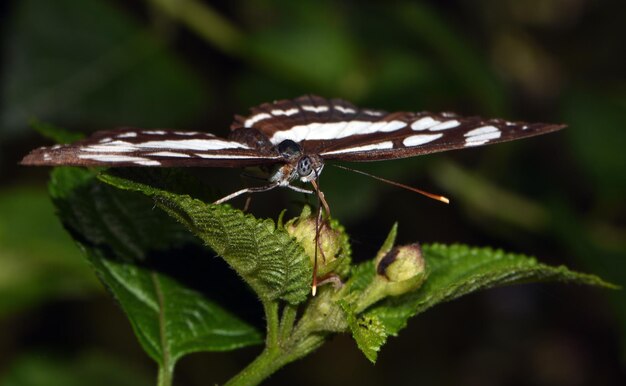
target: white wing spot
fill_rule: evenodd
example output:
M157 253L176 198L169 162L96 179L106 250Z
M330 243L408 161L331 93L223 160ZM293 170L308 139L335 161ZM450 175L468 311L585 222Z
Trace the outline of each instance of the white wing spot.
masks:
M114 141L100 144L92 145L79 149L82 151L89 152L131 152L139 149L133 144L125 141L116 140Z
M426 130L432 127L440 124L441 122L438 121L430 117L424 117L420 119L419 119L411 124L411 128L415 131L419 131Z
M288 130L278 131L274 133L270 140L275 145L280 143L285 140L292 140L296 142L307 140L328 140L349 137L347 136L370 134L380 132L392 132L406 127L406 123L398 120L392 121L380 121L376 122L360 121L346 121L327 123L318 123L316 122L303 125L294 126Z
M338 106L334 106L334 109L341 112L345 114L352 114L356 113L356 110L351 108L341 106L337 105Z
M238 142L215 139L187 139L173 140L156 141L149 141L147 142L134 144L137 148L144 149L163 149L167 150L171 149L188 150L212 150L233 149L237 148L246 149L251 149L247 146Z
M244 122L244 127L249 128L251 127L258 122L265 119L271 118L271 115L266 113L260 113L251 117Z
M100 143L109 142L113 139L111 137L107 137L102 139L98 142Z
M155 135L165 135L167 132L163 130L149 130L147 131L143 131L144 134Z
M442 137L444 135L441 133L437 134L422 134L410 136L403 140L403 145L408 147L419 146L436 140Z
M134 163L139 165L148 166L159 166L162 164L158 161L152 160L141 160L139 161L135 161Z
M379 131L384 132L390 132L398 130L403 128L407 126L405 122L397 120L393 120L395 121L390 121L385 124Z
M173 152L163 151L159 152L158 152L147 154L151 156L164 157L174 157L185 158L189 158L190 156L189 154Z
M328 106L317 106L307 105L303 105L302 108L303 110L317 113L324 112L328 111Z
M500 131L497 127L493 126L489 125L491 126L485 126L474 129L464 134L465 137L472 137L491 133L498 132Z
M345 124L344 128L342 129L337 138L342 138L362 133L366 133L367 128L372 124L372 122L366 121L360 121L354 120L356 121L350 121L344 122Z
M116 136L118 138L130 138L138 136L136 132L124 132L126 133L122 133Z
M290 116L295 114L298 113L299 110L296 108L292 108L287 110L282 110L276 109L271 111L272 115L277 116L283 115L286 116Z
M369 110L365 109L367 110L362 110L362 112L368 115L373 116L382 116L383 114L382 112L373 110Z
M438 131L445 130L457 127L461 124L458 120L451 120L436 125L429 128L428 130L431 131Z
M251 155L243 155L221 154L213 153L215 154L195 153L195 155L201 158L210 159L266 159L277 159L278 157L257 156Z
M112 163L123 162L135 162L133 163L142 162L148 162L152 161L146 158L132 156L116 155L101 155L83 154L79 154L77 158L92 160L102 162L108 162ZM157 162L156 160L152 162Z
M332 151L322 153L322 155L326 155L346 153L353 152L358 152L374 150L393 149L393 144L391 140L383 142L355 147L348 148Z
M497 127L493 126L484 126L479 128L471 130L464 135L466 138L465 147L473 146L477 146L482 145L494 139L500 138L501 132Z

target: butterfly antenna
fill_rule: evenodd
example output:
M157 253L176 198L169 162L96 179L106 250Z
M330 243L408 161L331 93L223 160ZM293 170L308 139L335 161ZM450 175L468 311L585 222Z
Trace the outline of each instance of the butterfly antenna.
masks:
M320 190L318 181L316 182L319 177L315 180L310 181L312 185L313 186L317 196L318 196L318 200L324 208L324 210L326 213L327 217L330 217L330 209L328 204L326 200L325 199L324 193Z
M427 197L444 203L449 204L450 201L447 197L430 193L407 185L393 181L377 176L371 174L363 171L346 167L338 164L331 165L332 166L364 175L389 184L395 186L417 193L423 195Z

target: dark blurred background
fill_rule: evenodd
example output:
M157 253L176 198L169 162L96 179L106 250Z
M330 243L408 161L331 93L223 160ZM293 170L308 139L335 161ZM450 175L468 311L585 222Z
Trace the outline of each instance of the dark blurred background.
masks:
M355 261L371 258L395 220L400 222L399 242L457 242L498 247L537 256L542 262L566 265L626 286L626 77L626 2L599 0L352 1L299 1L279 0L206 2L195 0L26 0L1 2L0 209L0 385L152 384L156 369L138 345L121 310L108 297L56 219L46 192L47 168L21 168L16 163L32 148L49 143L28 125L33 118L83 133L126 125L202 130L226 136L233 113L245 114L250 105L310 93L347 99L361 106L391 110L432 110L519 120L567 123L568 130L519 142L383 163L350 165L381 176L448 196L453 203L448 206L346 171L326 167L321 183L333 211L352 237ZM290 365L270 379L267 384L334 385L626 385L626 297L622 292L547 283L491 290L438 307L411 321L407 329L383 347L377 365L370 365L347 335L338 337L309 357ZM255 357L261 348L255 347L232 352L195 354L181 360L176 373L177 384L194 386L224 382ZM206 273L205 292L225 300L224 290L239 285L233 273L208 252L194 252ZM294 192L272 192L255 195L250 209L255 215L276 218L281 208L289 207L288 216L296 216L303 198ZM242 185L239 170L201 170L203 178L224 194ZM262 329L263 321L252 297L244 291L240 305L224 300L221 304ZM223 270L232 282L223 285L212 272Z

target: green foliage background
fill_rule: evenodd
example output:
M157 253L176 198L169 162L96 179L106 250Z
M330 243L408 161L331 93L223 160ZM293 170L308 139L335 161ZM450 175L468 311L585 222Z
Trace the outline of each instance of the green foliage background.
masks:
M152 376L153 366L143 355L120 309L107 297L56 218L45 190L48 170L19 168L16 164L30 148L49 143L27 126L31 117L83 132L126 125L199 129L225 136L233 113L245 113L249 105L309 93L346 98L360 105L391 110L452 110L460 113L569 124L564 132L516 143L379 164L356 165L375 174L445 194L453 203L445 206L340 170L326 168L321 183L333 210L351 235L355 260L372 258L393 222L400 221L399 242L460 242L476 245L491 245L538 256L542 262L561 264L597 274L610 281L626 286L626 188L624 146L626 142L626 96L623 3L607 1L514 1L395 2L251 0L220 2L149 0L131 2L115 0L21 0L0 4L2 36L0 135L0 383L39 385L48 377L75 377L62 384L95 382L103 372L113 372L130 385ZM390 341L373 368L345 336L273 377L272 382L323 384L379 384L410 379L412 383L445 384L586 384L601 377L605 385L625 382L623 354L626 340L626 296L583 288L532 285L492 291L447 305L411 323L401 338ZM198 250L191 248L179 264L195 267L197 291L211 294L249 323L261 326L259 306L221 261L197 257ZM257 353L254 348L229 353L201 354L182 359L178 370L180 382L193 386L230 377ZM276 217L281 209L289 207L287 218L298 215L302 196L287 192L270 192L254 197L251 210L258 217ZM210 188L225 194L241 185L237 170L204 170L197 173Z

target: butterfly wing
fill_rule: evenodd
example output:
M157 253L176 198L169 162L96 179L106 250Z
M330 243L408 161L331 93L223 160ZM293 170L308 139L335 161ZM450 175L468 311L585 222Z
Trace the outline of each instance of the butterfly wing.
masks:
M136 166L172 167L243 167L280 162L281 158L271 152L261 152L242 142L227 140L208 133L161 130L144 130L129 128L97 132L88 138L71 144L40 148L33 151L20 162L25 165L42 165L111 166L119 167Z
M407 113L394 117L386 116L383 120L372 123L368 129L375 132L350 137L323 144L324 148L319 153L322 158L327 160L338 159L349 161L370 161L402 158L450 150L480 146L530 137L562 129L565 125L537 123L511 122L498 119L492 119L486 120L479 117L462 117L449 115L425 113ZM381 129L389 131L380 133Z
M124 166L155 166L170 167L193 166L218 167L242 167L285 162L272 147L287 139L297 142L307 154L319 154L324 160L369 161L401 158L436 152L502 142L533 136L561 129L563 125L537 123L511 122L498 119L485 120L478 117L463 117L444 113L440 114L403 112L389 113L380 110L362 109L340 99L326 99L309 94L298 98L268 103L252 108L249 117L235 116L230 141L208 133L155 130L123 129L99 132L84 140L68 145L59 145L37 149L25 157L21 164L31 165Z
M345 101L338 99L328 100L320 97L307 95L293 100L284 100L252 108L250 116L237 118L231 129L255 128L269 138L270 142L275 145L287 139L297 142L307 153L318 154L325 160L369 161L401 158L455 149L479 146L529 137L561 129L564 125L537 123L511 122L499 119L486 120L479 117L463 117L448 113L436 114L425 112L404 112L388 113L380 110L360 109Z

